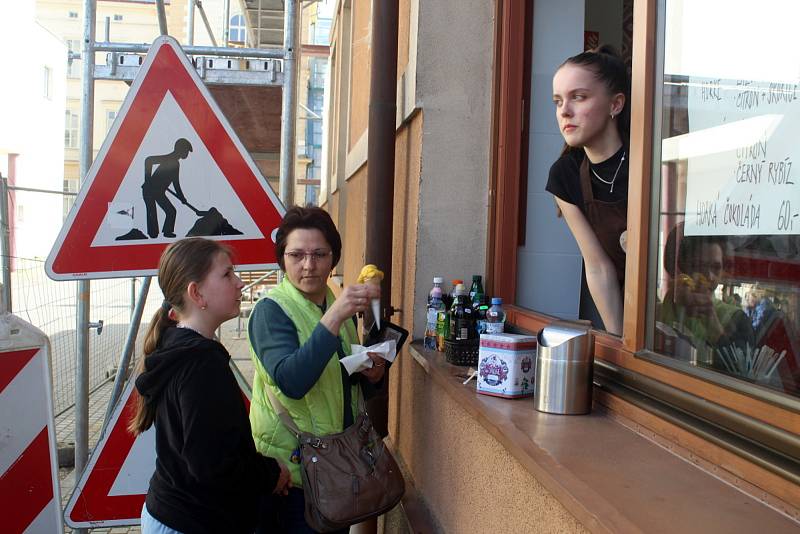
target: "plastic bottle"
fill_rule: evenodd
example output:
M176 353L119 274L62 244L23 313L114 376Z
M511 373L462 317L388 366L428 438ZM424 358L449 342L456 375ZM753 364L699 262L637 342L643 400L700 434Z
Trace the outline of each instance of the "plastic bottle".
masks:
M484 297L484 290L482 284L482 275L473 275L472 280L472 284L469 293L469 298L473 309L477 309Z
M441 352L445 352L445 341L450 339L450 335L449 337L450 327L449 314L446 309L442 309L437 314L436 330L437 342L437 350Z
M452 285L451 293L442 296L446 306L446 308L449 311L450 310L454 301L456 287L460 284L463 284L463 280L459 279L455 279L451 281Z
M472 307L468 301L466 289L463 284L457 284L454 294L454 300L450 310L450 340L456 342L462 342L477 338L476 333Z
M478 335L486 333L486 316L489 306L485 297L485 295L479 302L477 308L474 308L475 319L476 325L476 331Z
M502 307L502 298L496 297L491 298L491 306L486 313L486 333L491 334L504 333L504 326L506 315Z
M437 350L437 325L439 312L445 311L444 304L442 300L442 292L440 287L434 286L430 294L430 301L427 308L427 319L424 340L424 347L431 350Z
M443 284L443 278L438 276L433 278L433 286L428 296L427 300L427 304L430 305L433 296L433 292L437 287L439 290L439 298L442 299L444 293L442 288Z

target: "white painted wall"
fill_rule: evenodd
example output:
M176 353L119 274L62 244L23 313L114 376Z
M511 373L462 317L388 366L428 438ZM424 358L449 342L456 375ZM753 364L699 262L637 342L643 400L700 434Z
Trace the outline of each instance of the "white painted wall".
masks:
M576 244L564 220L556 217L553 196L545 190L550 166L558 157L564 142L557 125L552 97L552 78L557 68L566 58L581 52L583 48L584 17L585 9L584 0L539 0L534 3L531 105L526 226L526 242L518 251L517 305L563 318L578 318L582 260Z
M8 154L18 154L16 166L16 184L20 186L61 191L63 186L64 158L64 124L66 100L67 45L34 21L34 0L0 2L0 51L0 69L3 81L0 86L0 171L8 176ZM23 192L16 192L16 202L12 207L16 230L15 236L16 256L42 259L48 254L62 223L62 197L58 195ZM44 83L45 66L50 68L50 96L45 96Z

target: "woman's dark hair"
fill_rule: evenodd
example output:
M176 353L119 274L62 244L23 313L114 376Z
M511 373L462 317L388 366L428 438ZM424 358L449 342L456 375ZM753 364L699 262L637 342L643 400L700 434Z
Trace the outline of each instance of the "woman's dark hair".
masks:
M585 68L593 72L598 80L602 82L611 94L623 93L625 99L623 108L616 118L617 128L623 145L628 146L630 134L630 78L628 69L620 55L612 45L601 45L600 47L573 56L564 61L559 69L568 64ZM565 144L562 155L575 148Z
M158 283L164 297L164 303L155 313L149 324L145 337L143 350L144 356L137 365L137 374L145 369L145 359L158 348L161 337L166 328L176 325L176 321L169 316L170 308L179 313L185 308L184 296L189 283L202 281L211 269L215 258L220 252L232 257L232 251L222 243L202 238L187 238L175 242L165 249L160 258L158 273ZM135 435L142 433L152 425L155 414L155 406L139 396L136 401L135 412L128 426L129 431Z
M732 254L730 242L724 236L685 236L684 232L685 222L678 222L668 234L664 245L663 262L664 269L672 278L680 274L691 274L695 262L700 258L704 246L719 245L723 255L723 261L727 263Z
M296 229L317 229L322 233L332 250L332 266L336 266L340 260L342 244L340 235L333 221L328 213L321 208L308 205L307 207L293 206L287 211L276 233L275 248L277 260L281 269L285 271L284 255L289 234Z

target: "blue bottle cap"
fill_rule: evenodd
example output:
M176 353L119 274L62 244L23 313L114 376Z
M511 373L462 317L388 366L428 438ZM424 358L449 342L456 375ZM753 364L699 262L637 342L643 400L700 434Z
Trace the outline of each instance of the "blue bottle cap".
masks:
M491 301L492 305L501 305L503 301L502 298L498 297L492 297Z

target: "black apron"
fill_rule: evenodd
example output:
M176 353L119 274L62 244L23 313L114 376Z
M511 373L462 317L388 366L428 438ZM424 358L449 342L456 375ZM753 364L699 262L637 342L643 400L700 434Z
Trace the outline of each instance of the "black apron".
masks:
M613 263L622 290L624 286L626 255L621 243L622 236L627 231L627 198L612 202L606 202L595 199L593 194L588 157L584 157L580 169L580 182L583 195L584 213L589 223L592 227L602 247Z

